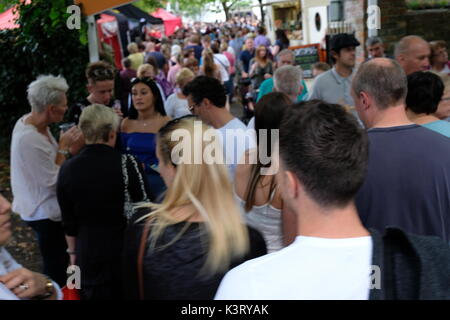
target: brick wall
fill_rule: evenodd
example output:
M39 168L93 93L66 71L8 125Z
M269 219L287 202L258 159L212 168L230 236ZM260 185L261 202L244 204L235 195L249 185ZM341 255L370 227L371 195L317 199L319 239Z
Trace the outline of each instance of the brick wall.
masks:
M378 0L378 6L380 7L381 15L381 28L378 32L378 36L382 38L385 44L386 50L389 53L393 53L394 47L396 42L401 38L407 34L407 8L405 0Z
M406 18L407 24L406 28L408 34L413 34L421 36L428 41L439 40L443 40L447 41L447 44L450 44L450 9L430 9L432 10L408 11Z
M410 10L407 9L405 0L379 0L378 4L381 10L381 30L379 30L379 35L386 44L387 52L393 54L395 43L404 36L409 35L415 35L422 36L426 41L439 40L445 40L450 45L450 9Z

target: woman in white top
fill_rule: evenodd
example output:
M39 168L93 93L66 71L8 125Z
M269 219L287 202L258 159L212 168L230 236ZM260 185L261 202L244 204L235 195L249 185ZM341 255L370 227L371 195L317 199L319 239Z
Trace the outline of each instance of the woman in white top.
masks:
M186 68L182 68L176 75L176 82L177 88L176 92L169 96L166 102L165 107L167 115L172 118L176 118L191 114L190 110L189 112L187 97L182 92L184 87L190 82L194 79L195 75L190 69Z
M68 261L66 242L61 224L61 214L56 195L56 184L60 166L70 154L76 154L85 142L77 126L60 135L59 144L52 135L49 129L50 124L62 121L67 108L67 101L66 94L68 87L66 80L62 77L46 76L41 76L28 86L28 100L31 106L31 113L25 115L18 120L13 130L11 146L11 185L14 198L13 203L13 211L19 214L24 221L36 232L43 261L44 268L43 272L48 275L59 284L64 284L66 280L66 272Z
M288 96L278 91L264 96L255 106L255 126L257 143L257 148L248 150L245 154L245 162L236 166L235 185L236 198L246 213L245 217L248 224L262 233L269 253L279 250L295 238L295 223L294 216L284 210L280 193L274 174L267 171L273 162L266 163L262 157L271 157L275 141L271 130L278 130L285 108L293 103ZM260 129L266 129L266 134Z
M61 300L63 296L58 285L42 274L33 272L24 268L14 260L8 252L2 246L8 242L12 234L10 227L10 210L11 206L9 202L0 195L0 300L36 299Z

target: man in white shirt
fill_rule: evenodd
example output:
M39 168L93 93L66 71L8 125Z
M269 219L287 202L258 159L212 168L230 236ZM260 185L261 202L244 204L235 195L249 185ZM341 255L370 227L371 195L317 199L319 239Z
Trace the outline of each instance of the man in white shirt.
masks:
M204 76L199 76L183 88L183 94L188 97L189 110L203 121L217 130L222 141L224 159L229 171L231 181L234 180L235 167L241 159L245 151L248 149L256 147L256 143L253 139L252 135L248 133L245 124L235 117L225 108L226 100L225 89L219 80Z
M41 274L33 272L24 268L14 260L10 254L2 246L8 242L12 234L10 227L10 216L9 214L11 206L9 202L4 197L0 195L0 300L10 300L27 299L31 298L36 299L62 299L62 294L58 285L45 276Z
M369 299L370 276L372 272L372 238L360 221L353 199L363 181L368 158L367 154L368 146L366 136L353 117L338 106L319 101L312 101L293 106L291 112L285 115L281 125L279 148L280 168L277 177L285 206L289 207L296 216L297 224L297 237L291 245L279 251L247 262L229 271L222 281L215 298L220 300L225 299L248 299L252 300L269 299Z

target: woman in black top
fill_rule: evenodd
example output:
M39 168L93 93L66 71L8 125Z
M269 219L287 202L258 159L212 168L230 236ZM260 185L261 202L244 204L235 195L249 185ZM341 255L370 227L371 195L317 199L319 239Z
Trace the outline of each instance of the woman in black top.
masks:
M83 110L80 119L80 128L86 140L86 145L78 155L65 162L60 170L57 186L57 195L62 214L63 224L65 231L71 263L79 266L81 270L81 295L83 299L117 299L122 297L121 282L121 261L124 233L127 223L127 219L124 213L125 203L125 186L122 167L122 156L114 147L116 135L120 120L111 108L101 105L91 105ZM141 172L135 170L132 160L126 162L128 182L127 188L132 202L138 202L147 200L147 194Z
M200 158L207 153L206 147L215 146L216 156L221 157L221 147L217 142L199 141L188 137L194 137L194 126L202 136L210 128L191 115L169 121L159 132L157 153L161 175L168 187L166 195L162 203L145 205L140 210L141 218L136 219L136 223L131 223L126 235L124 254L124 283L127 298L132 299L142 298L147 299L213 299L221 280L227 271L247 260L266 254L266 247L262 236L256 231L247 227L235 202L225 166L217 162L218 158L208 164L203 156L201 163L194 164L194 152L200 152ZM182 145L178 145L180 140L172 141L171 136L175 133L184 133ZM182 147L181 160L171 156L174 149ZM142 232L144 224L147 228L148 234ZM139 250L142 243L144 251ZM135 272L141 268L143 272Z

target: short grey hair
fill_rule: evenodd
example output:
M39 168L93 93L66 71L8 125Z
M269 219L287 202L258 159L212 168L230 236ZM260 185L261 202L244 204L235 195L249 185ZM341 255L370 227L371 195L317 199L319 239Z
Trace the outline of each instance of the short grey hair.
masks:
M79 122L79 127L82 132L87 144L107 142L109 138L109 135L112 130L118 131L120 123L120 119L118 115L114 112L112 108L99 104L93 104L85 108L84 108L81 114Z
M58 105L62 102L65 95L69 88L69 87L64 77L60 76L56 77L52 75L40 75L36 80L29 84L27 91L27 98L33 112L42 113L50 105Z
M410 46L413 41L417 41L417 40L421 41L426 42L422 37L414 35L404 36L398 43L396 43L394 51L394 57L397 58L400 54L404 54L408 52L410 50Z
M380 43L383 44L383 42L380 37L375 36L371 36L373 37L369 37L366 42L366 46L369 47Z
M301 83L303 79L303 70L298 66L285 65L279 68L275 71L274 76L274 87L276 91L284 93L290 96L297 95L299 92L302 85Z
M397 61L391 59L381 58L376 58L361 65L353 79L352 84L352 89L357 96L362 92L366 92L375 100L376 104L379 109L386 109L398 103L404 103L407 95L408 88L407 77L403 69Z
M294 59L295 57L295 55L293 51L289 49L284 49L282 50L277 54L276 59L278 62L281 56L284 56L288 54L292 56Z

